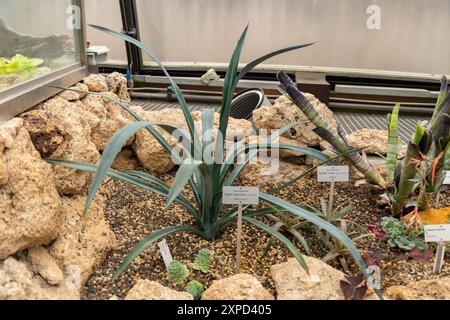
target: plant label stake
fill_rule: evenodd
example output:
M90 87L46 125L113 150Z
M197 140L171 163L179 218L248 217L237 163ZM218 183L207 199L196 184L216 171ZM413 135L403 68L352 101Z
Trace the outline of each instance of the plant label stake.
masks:
M173 258L169 247L165 239L164 241L159 242L158 245L165 264L167 271L169 267L173 260Z
M230 205L238 205L238 217L237 228L236 261L236 273L240 273L241 265L242 236L243 205L255 205L259 204L259 188L255 187L223 187L223 204Z
M445 177L443 183L445 185L450 185L450 171L445 171L444 173Z
M428 242L437 242L438 244L433 271L436 275L441 273L444 261L445 251L445 246L444 242L450 241L450 224L444 224L442 225L424 225L425 236L425 240L428 244Z
M349 182L349 166L319 166L318 169L318 182L330 182L329 205L328 209L331 213L333 210L334 199L335 187L335 182Z

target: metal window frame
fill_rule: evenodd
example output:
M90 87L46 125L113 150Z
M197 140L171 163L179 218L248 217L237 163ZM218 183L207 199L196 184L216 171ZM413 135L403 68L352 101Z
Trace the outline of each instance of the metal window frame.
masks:
M81 31L75 35L75 40L79 45L80 62L75 63L50 73L46 75L31 79L22 83L17 84L0 91L0 123L5 122L23 112L35 106L58 93L61 90L49 86L57 86L68 87L83 79L88 73L86 51L85 17L84 6L84 0L72 0L72 4L81 7Z

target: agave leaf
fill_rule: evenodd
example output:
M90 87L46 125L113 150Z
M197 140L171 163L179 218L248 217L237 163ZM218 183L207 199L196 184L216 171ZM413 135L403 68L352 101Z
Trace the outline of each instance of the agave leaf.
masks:
M182 232L191 232L197 235L202 236L201 232L197 229L193 227L187 226L179 226L175 227L170 227L153 233L138 243L131 251L126 257L114 274L113 276L113 280L116 281L132 262L135 258L139 256L142 252L152 244L170 234Z
M160 60L158 58L152 51L141 42L135 39L120 32L115 31L101 26L90 24L90 26L96 29L126 41L135 45L146 53L152 60L156 62L165 75L169 81L173 89L183 111L188 128L192 139L191 140L193 143L193 148L197 154L201 154L198 148L200 148L200 141L195 129L195 125L188 105L180 89Z
M361 255L358 250L354 245L351 239L341 230L330 223L320 218L315 214L295 205L288 202L272 196L268 194L260 192L261 199L268 202L283 208L287 210L293 214L298 216L306 220L315 225L319 228L325 230L333 236L344 245L353 257L358 266L364 275L368 278L371 276L367 273L367 267ZM381 292L378 289L377 293L381 299L382 297Z
M153 180L160 180L152 176L152 179L149 179L150 175L140 172L139 171L140 175L136 174L137 172L130 173L126 173L110 169L107 172L107 176L117 180L123 181L142 188L153 192L165 197L167 197L169 193L170 189L168 186L163 183L159 184L157 183L153 183ZM93 164L78 163L73 161L50 159L46 159L47 162L54 165L63 165L73 169L94 173L98 171L98 166ZM176 198L176 202L182 205L190 212L195 216L197 215L197 211L187 199L184 196L180 195ZM151 183L147 182L151 181Z
M237 73L241 54L244 43L247 35L248 29L248 24L242 34L237 44L230 61L226 76L224 82L223 94L222 101L222 107L220 113L220 120L219 131L222 137L226 137L232 100L236 86ZM216 150L219 150L219 140L216 146Z
M393 110L392 114L389 115L388 120L389 118L388 129L388 144L387 165L386 174L387 178L387 182L391 183L394 181L394 177L395 169L397 164L398 146L399 141L398 122L400 108L400 104L396 104Z
M106 175L108 170L121 150L128 140L140 130L147 127L155 126L166 127L166 125L161 123L151 122L145 122L138 122L128 125L124 127L120 130L113 136L105 149L103 153L102 158L97 171L94 178L88 194L84 211L86 214L92 202Z
M243 220L256 226L274 237L286 246L289 250L294 256L305 271L309 273L308 267L303 257L296 247L289 239L284 236L279 232L273 228L257 220L245 216L244 215Z
M178 170L174 181L168 197L166 203L166 208L168 208L183 190L186 185L196 169L200 166L201 162L194 161L191 159L183 161L183 162Z
M237 79L237 83L236 84L252 70L257 66L265 61L282 54L292 51L311 46L315 44L315 42L311 43L306 44L293 46L278 50L263 56L251 62L245 66L239 74Z
M203 110L202 111L202 140L203 150L209 146L212 142L212 132L214 128L214 121L215 113L214 109L205 109Z

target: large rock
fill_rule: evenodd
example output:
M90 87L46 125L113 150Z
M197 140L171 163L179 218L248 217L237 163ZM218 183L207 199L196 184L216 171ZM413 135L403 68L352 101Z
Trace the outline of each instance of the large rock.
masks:
M24 121L20 119L13 119L0 126L0 248L0 260L22 249L49 243L57 236L61 225L61 201L55 186L53 173L50 165L43 161L31 142L30 136L24 126Z
M85 163L97 163L100 159L100 155L95 145L91 139L91 126L99 121L94 116L80 107L77 103L71 103L66 100L59 97L54 97L43 104L37 109L23 115L22 117L27 123L26 127L31 134L34 143L41 153L42 157L48 157L54 159L60 159ZM62 165L54 165L55 180L58 191L61 195L72 195L83 194L87 189L90 184L92 177L90 173L72 169Z
M147 280L139 280L136 284L128 293L125 300L165 300L169 301L186 300L193 300L192 295L186 292L180 292L163 286L159 283Z
M106 82L108 87L108 91L113 93L118 96L118 97L122 102L126 103L130 103L131 101L130 97L128 93L127 82L127 80L123 74L117 72L113 72L113 73L107 75L106 78Z
M149 171L153 173L165 173L171 170L175 165L172 160L171 156L156 139L145 129L139 131L132 146L141 164ZM133 110L146 121L155 122L160 122L179 127L185 127L186 125L183 115L172 109L167 109L160 111L145 111L140 107L132 107ZM177 145L177 141L169 134L160 128L154 127L173 148Z
M55 285L50 284L37 273L33 272L33 267L25 260L18 261L14 258L10 257L4 261L0 261L0 300L79 300L80 296L79 291L71 286L69 281L61 281Z
M91 125L92 129L91 135L93 143L95 144L98 150L103 151L115 133L125 126L133 122L130 115L118 105L114 102L106 98L92 95L88 95L83 99L79 105L79 107L95 116L98 120L93 124ZM116 100L120 99L113 93L107 92L105 94ZM134 140L134 136L128 140L127 145L130 145Z
M107 92L108 90L108 85L106 81L106 78L102 75L96 74L92 74L87 77L83 79L83 83L89 88L89 91L96 92Z
M355 149L365 148L364 151L367 154L376 154L387 155L387 149L388 135L387 131L371 129L361 129L354 132L347 137L348 141L352 147L357 148Z
M117 241L114 234L111 230L104 216L105 198L99 193L92 204L88 213L83 214L86 197L80 196L71 198L67 197L62 198L64 217L60 234L50 248L50 253L55 259L62 270L67 274L71 274L78 275L81 287L85 284L97 267L103 262L110 250L115 249Z
M214 281L212 285L205 291L202 297L203 300L274 300L273 296L268 292L254 276L246 274L239 274L228 278Z
M291 100L284 96L280 96L275 102L274 106L264 106L258 109L253 112L253 121L257 129L278 130L293 122L306 122L296 126L283 135L287 138L297 140L300 145L316 146L323 140L311 130L316 128L301 111ZM338 125L331 110L326 105L322 103L311 94L305 94L308 101L312 103L316 110L330 125L334 126Z
M63 273L49 253L48 250L43 247L36 247L28 250L28 259L30 262L33 270L35 274L39 274L43 278L51 285L57 285L61 283L64 279L64 275Z
M385 293L386 297L392 300L450 300L450 277L448 276L440 279L426 280L411 283L406 286L394 286L387 289Z
M246 184L257 186L266 186L275 187L281 184L286 183L304 173L308 169L304 166L298 165L288 162L280 161L277 165L276 163L270 164L260 163L260 162L253 164L248 164L241 173L240 178Z
M340 281L345 279L345 274L340 271L333 268L319 259L304 256L311 275L310 277L300 265L296 259L290 259L288 262L272 266L271 273L275 286L278 300L346 300L340 286Z

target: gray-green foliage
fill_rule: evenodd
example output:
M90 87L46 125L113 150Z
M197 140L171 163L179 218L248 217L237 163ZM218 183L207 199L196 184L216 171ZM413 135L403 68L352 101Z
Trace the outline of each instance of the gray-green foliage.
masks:
M153 233L138 243L120 265L114 275L114 279L118 278L136 257L149 246L170 234L189 231L206 240L214 240L228 227L237 221L237 209L225 210L222 201L222 191L224 186L232 186L246 165L259 154L261 150L275 148L300 152L324 162L330 161L330 157L314 149L286 144L272 145L283 134L299 123L289 124L260 143L253 144L242 141L235 146L234 152L224 155L220 139L216 139L214 159L220 160L213 163L206 162L202 150L208 149L214 141L204 132L214 128L214 110L203 110L202 115L202 140L197 132L190 109L181 90L162 63L151 50L139 41L122 33L99 26L92 27L131 43L138 47L159 65L174 91L186 121L188 132L182 139L190 143L190 150L194 151L195 159L183 158L172 153L172 146L159 131L161 129L171 134L179 128L162 123L146 122L123 103L101 93L86 93L103 97L116 103L133 116L138 122L126 126L117 132L110 141L104 151L99 166L95 165L56 160L48 160L51 164L64 165L74 169L95 172L95 176L88 194L85 207L86 213L103 181L107 176L130 183L163 196L167 199L166 206L170 206L175 202L183 207L192 215L194 225L171 226ZM173 155L180 164L172 187L160 179L145 172L136 171L128 172L119 172L111 169L112 163L128 140L142 129L146 130L159 142L166 152ZM308 270L305 260L292 242L276 230L254 218L283 210L317 225L339 239L349 250L362 272L367 276L366 266L358 250L343 231L320 218L312 212L269 194L260 192L261 203L273 205L274 207L251 210L247 207L243 217L245 222L253 225L274 237L289 249L304 269ZM224 82L218 134L226 138L231 105L239 81L249 72L259 64L277 55L308 46L312 44L294 46L270 53L248 64L239 72L238 67L248 28L246 28L239 40L231 58ZM188 199L182 192L186 187L190 188L193 200ZM236 160L245 154L245 162L235 165Z
M191 264L192 269L203 272L203 273L207 273L210 271L211 265L211 258L210 253L208 249L201 249L195 259L194 263Z
M423 238L423 232L424 232L422 227L418 228L410 227L403 221L396 219L392 217L386 217L382 219L381 224L382 228L386 233L386 240L388 245L393 248L397 247L406 251L410 251L416 247L422 251L426 250L427 246Z
M186 285L185 290L185 291L189 293L193 296L195 300L200 300L205 290L204 287L204 285L200 282L196 280L192 280Z
M187 267L183 264L177 260L173 260L170 264L168 270L168 275L167 279L172 283L176 285L183 284L189 275L189 271Z

